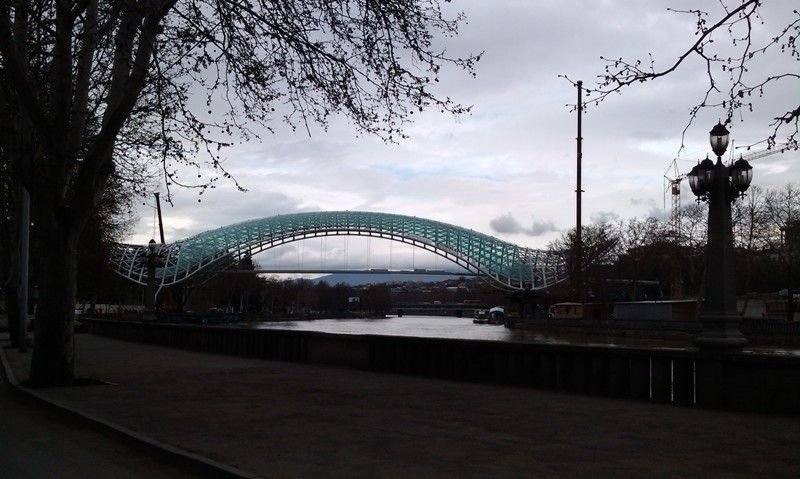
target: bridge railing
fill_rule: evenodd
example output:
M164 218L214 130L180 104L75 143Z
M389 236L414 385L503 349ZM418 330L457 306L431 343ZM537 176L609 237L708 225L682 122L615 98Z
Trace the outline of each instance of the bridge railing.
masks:
M100 320L90 319L84 323L91 333L122 339L193 350L268 359L338 365L380 372L426 376L467 381L511 385L687 406L798 414L800 410L800 358L751 354L702 353L695 351L664 350L498 342L494 341L386 336L329 334L318 332L220 327Z

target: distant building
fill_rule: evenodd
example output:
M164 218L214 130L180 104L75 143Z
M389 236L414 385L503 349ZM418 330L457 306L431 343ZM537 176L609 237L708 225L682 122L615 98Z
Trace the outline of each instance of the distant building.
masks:
M781 228L782 242L785 245L789 247L797 254L798 248L800 248L800 220L796 220L791 222L790 222L785 226Z

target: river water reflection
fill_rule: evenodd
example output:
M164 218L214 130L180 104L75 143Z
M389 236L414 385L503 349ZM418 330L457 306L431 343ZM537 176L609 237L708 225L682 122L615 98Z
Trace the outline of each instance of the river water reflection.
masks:
M693 348L688 338L658 339L595 335L585 335L517 330L512 330L500 325L474 324L471 318L462 318L446 316L411 316L407 315L402 317L390 316L380 319L329 319L275 322L251 323L249 327L260 329L274 329L312 331L340 334L364 334L421 337L492 340L497 341L538 343L545 344L566 344L611 347L639 347L676 350L689 350ZM758 347L745 350L752 352L800 356L800 348L790 347L786 348Z
M528 342L550 344L573 344L601 346L654 347L674 349L683 349L689 345L675 340L668 341L641 339L575 335L516 330L509 329L502 325L474 324L471 318L462 318L447 316L411 316L407 315L402 317L390 316L380 319L323 319L317 320L259 323L252 324L257 328L314 331L341 334L365 334L420 337L490 340L512 342Z
M380 319L323 319L317 320L259 323L258 328L302 330L344 334L367 334L401 336L494 340L505 341L514 341L514 332L501 325L485 325L474 324L471 318L463 318L444 316L406 316L401 317L391 316Z

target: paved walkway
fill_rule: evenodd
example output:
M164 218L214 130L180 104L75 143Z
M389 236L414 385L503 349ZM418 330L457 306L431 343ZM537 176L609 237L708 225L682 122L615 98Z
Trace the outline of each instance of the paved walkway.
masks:
M800 477L800 418L701 410L524 389L383 374L305 364L264 361L182 351L85 335L76 335L77 375L108 380L112 385L41 389L38 394L159 441L262 477L792 477ZM30 355L9 350L5 351L19 380L26 379Z
M47 408L20 400L14 396L13 392L0 378L0 478L62 479L149 478L189 478L197 476L173 463L159 460L148 453L109 436Z

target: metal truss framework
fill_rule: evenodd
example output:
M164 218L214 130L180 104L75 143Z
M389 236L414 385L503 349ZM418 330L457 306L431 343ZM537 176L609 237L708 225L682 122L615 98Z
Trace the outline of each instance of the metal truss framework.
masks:
M243 258L287 243L325 236L369 236L401 242L432 252L454 263L469 272L490 278L496 286L511 290L542 289L564 280L567 275L564 259L559 255L544 251L521 247L475 231L444 223L416 217L382 213L343 211L287 214L247 221L204 232L184 240L169 244L157 245L157 252L164 266L156 268L156 282L161 287L178 283L201 271L231 265ZM117 244L112 251L111 266L121 275L139 284L146 285L148 246Z

